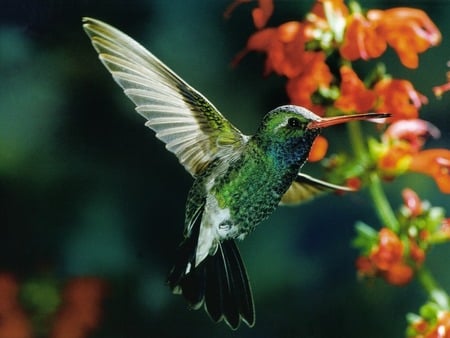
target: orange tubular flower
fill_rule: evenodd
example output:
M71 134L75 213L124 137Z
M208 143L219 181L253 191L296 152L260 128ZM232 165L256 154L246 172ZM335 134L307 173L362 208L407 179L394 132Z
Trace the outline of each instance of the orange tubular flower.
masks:
M295 77L312 66L317 61L318 55L323 54L320 52L315 52L305 51L305 44L307 40L306 33L306 25L297 21L293 21L282 24L277 28L267 28L257 32L250 37L244 50L237 55L232 64L237 64L248 52L253 51L265 52L267 55L265 70L266 75L273 71L279 75L283 75L289 78ZM326 57L320 57L322 61Z
M304 33L305 25L297 21L292 21L280 25L277 29L277 38L273 42L267 51L268 55L266 63L266 70L272 70L280 75L284 75L289 78L297 76L314 60L316 52L304 51L306 40Z
M433 177L440 190L444 193L450 193L450 150L444 149L428 149L420 152L416 155L413 158L409 169L412 171L422 173Z
M351 61L359 59L367 60L378 57L386 51L387 44L385 40L379 36L379 35L376 31L376 25L369 21L362 15L359 13L355 13L347 19L348 21L343 42L339 50L342 56L343 57Z
M257 29L262 29L266 24L268 20L273 13L274 8L273 4L273 0L258 0L259 7L252 10L252 15L254 24ZM250 2L253 0L236 0L228 6L224 13L224 18L229 18L234 10L241 4Z
M325 109L323 105L316 105L312 103L311 96L312 94L322 87L328 87L332 80L332 75L328 67L325 62L325 53L318 52L314 53L314 57L308 65L304 68L303 72L296 77L289 79L286 88L287 92L292 104L304 106L319 115L323 115Z
M335 101L334 106L344 112L349 113L355 112L362 113L369 111L373 106L377 97L374 92L366 88L364 84L353 70L347 66L342 66L340 70L342 80L341 85L341 96Z
M374 89L379 98L379 101L375 110L378 112L387 112L392 114L391 121L396 121L402 119L416 119L418 116L418 110L422 104L427 102L426 97L416 91L411 83L406 80L385 78L375 84Z
M314 142L312 146L308 157L308 161L313 162L314 162L322 160L326 153L328 148L328 143L327 139L320 135L319 135Z
M286 87L287 94L291 100L291 103L307 108L322 116L325 110L324 105L314 105L311 99L311 95L321 87L328 88L333 77L329 69L325 62L325 54L321 53L315 53L315 56L308 67L304 69L303 73L296 77L288 80Z
M382 152L378 156L378 167L385 178L391 178L412 169L410 167L413 160L419 153L427 137L431 136L435 138L440 137L440 131L433 125L426 121L418 119L413 119L409 120L400 120L395 122L390 125L382 136L383 148Z
M377 26L376 30L379 35L386 40L389 45L394 48L400 59L403 65L409 68L418 68L418 54L437 44L441 41L441 35L438 29L424 11L418 9L408 8L394 8L387 10L369 10L366 17Z
M258 1L259 7L254 9L253 8L252 15L255 27L258 29L260 29L264 27L269 19L273 13L274 8L272 0L260 0Z

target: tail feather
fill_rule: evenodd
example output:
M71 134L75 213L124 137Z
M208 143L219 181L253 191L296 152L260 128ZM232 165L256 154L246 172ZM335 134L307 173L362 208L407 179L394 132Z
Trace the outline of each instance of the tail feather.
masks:
M224 243L223 247L227 247L227 255L230 267L235 270L231 274L233 277L233 284L239 286L235 288L235 299L237 300L238 310L242 317L242 318L250 327L254 325L255 319L254 305L250 285L244 264L235 242L231 240Z
M250 327L254 325L255 321L253 298L246 270L234 240L227 240L221 243L214 256L209 256L195 268L192 264L190 271L186 274L186 266L195 260L195 248L196 240L186 239L180 247L180 254L185 256L178 259L168 278L168 283L174 292L183 294L192 308L198 309L203 303L206 311L216 323L223 319L232 329L236 329L242 320Z

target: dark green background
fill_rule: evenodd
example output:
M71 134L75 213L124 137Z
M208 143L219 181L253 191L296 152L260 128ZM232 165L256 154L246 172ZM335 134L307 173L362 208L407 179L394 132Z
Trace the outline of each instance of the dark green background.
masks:
M0 17L0 270L14 273L22 284L34 280L57 285L74 276L99 276L109 281L109 295L104 304L102 324L93 337L402 337L406 326L405 313L418 310L427 298L416 281L403 288L389 286L381 281L362 283L357 280L353 264L358 252L351 247L355 221L361 220L376 227L380 226L365 191L343 197L330 195L297 208L280 208L240 245L252 282L256 305L257 322L253 330L244 327L233 333L224 324L213 324L204 312L188 310L183 299L172 295L164 283L183 229L184 205L191 178L144 124L144 120L134 112L131 104L100 63L81 27L81 16L99 18L121 29L143 44L207 97L236 125L248 135L254 131L265 112L288 101L284 89L284 80L275 76L263 77L264 55L251 54L234 70L229 63L254 31L250 15L253 4L240 6L227 21L222 17L229 1L151 1L101 0L31 1L1 0ZM421 117L437 125L443 133L441 139L428 142L427 147L450 147L450 93L438 101L432 96L431 87L445 82L446 63L450 56L450 4L447 0L424 1L369 1L361 3L364 8L407 6L424 8L443 33L443 43L420 56L420 69L406 70L392 51L386 53L387 70L396 77L407 78L430 99L430 104L422 109ZM400 189L409 186L433 204L449 207L450 198L441 194L430 178L410 173L385 186L394 207L401 205ZM427 258L427 264L445 289L450 290L450 274L448 266L450 246L434 248ZM280 1L275 3L275 14L269 23L274 26L288 20L301 19L313 1ZM335 151L348 149L343 127L326 133ZM307 165L304 171L313 174L319 169L318 165Z

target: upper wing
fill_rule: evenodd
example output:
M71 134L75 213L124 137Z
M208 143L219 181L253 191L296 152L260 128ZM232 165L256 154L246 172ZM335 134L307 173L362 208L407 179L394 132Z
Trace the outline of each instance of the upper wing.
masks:
M309 200L313 198L322 193L329 191L354 191L353 189L348 187L336 185L317 179L303 173L299 173L297 177L283 196L281 200L280 205L296 205Z
M155 131L157 137L166 143L166 148L175 154L188 171L194 176L198 174L214 159L219 156L225 156L231 154L235 148L240 148L248 139L221 114L203 95L190 86L152 54L136 41L108 24L91 18L83 18L83 26L99 56L100 59L129 98L135 103L137 112L147 119L146 125Z

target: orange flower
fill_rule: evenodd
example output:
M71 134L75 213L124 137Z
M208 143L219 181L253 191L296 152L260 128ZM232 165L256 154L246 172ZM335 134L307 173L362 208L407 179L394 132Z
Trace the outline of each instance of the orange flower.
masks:
M105 293L105 286L103 282L96 278L86 278L76 278L70 281L64 291L62 306L56 318L51 336L53 338L81 338L86 337L87 333L97 327L101 314L100 303Z
M434 93L436 97L440 98L445 92L450 91L450 81L444 84L439 86L435 86L432 88L433 92Z
M365 276L373 277L377 275L382 277L389 283L393 285L403 285L407 283L412 279L414 272L410 266L404 262L404 251L403 244L398 236L391 230L387 228L383 228L379 231L378 240L378 244L373 247L368 257L362 256L357 259L356 264L359 273Z
M349 113L357 112L362 113L369 111L373 106L377 97L374 92L366 88L364 84L350 67L346 66L342 66L340 69L341 77L341 96L335 101L334 106L344 112Z
M0 338L28 338L32 337L32 331L31 326L27 318L18 301L19 288L16 282L12 276L8 274L0 274Z
M438 320L436 324L432 330L427 334L426 338L448 338L450 335L450 312L448 311L442 311L442 312L438 314Z
M385 78L375 84L374 89L379 98L379 101L376 107L376 112L387 112L392 114L391 120L410 119L414 119L418 117L418 110L422 104L427 102L426 97L416 91L411 83L405 80Z
M258 1L259 7L254 9L253 8L252 15L255 27L258 29L260 29L264 27L269 19L273 13L274 8L272 0L260 0Z
M383 142L389 143L399 141L403 141L408 143L411 148L411 152L416 152L420 150L423 146L427 137L440 138L440 133L439 129L432 124L426 121L419 119L411 119L409 120L400 120L393 123L387 128L382 137Z
M380 37L376 30L376 25L368 20L362 15L359 13L355 13L347 19L347 25L343 42L339 49L341 56L351 61L359 59L367 60L378 57L386 50L387 44L385 40Z
M303 71L303 72L296 77L289 79L286 86L287 93L290 99L292 104L303 106L313 111L317 114L322 116L325 109L323 105L315 104L313 103L311 98L312 94L322 87L328 87L332 80L332 75L328 67L325 62L325 54L321 52L314 53L314 57L309 64Z
M446 218L442 223L439 229L440 232L446 237L450 239L450 218Z
M235 57L233 64L236 65L249 51L256 51L268 53L265 66L265 73L266 75L273 71L279 75L283 75L289 78L296 77L313 64L320 53L305 51L306 36L305 29L305 25L297 21L291 21L281 25L277 28L267 28L257 32L248 39L246 48Z
M322 160L326 153L328 148L328 143L327 139L320 135L315 139L315 140L312 146L308 157L308 161L313 162L319 161Z
M266 28L255 33L249 37L246 47L236 55L232 62L232 66L236 66L248 52L253 51L264 52L268 52L268 51L274 40L276 40L277 34L277 28ZM266 73L268 72L266 68Z
M428 49L429 47L437 45L441 40L441 35L438 29L424 11L411 8L402 7L400 8L394 8L386 10L369 10L366 17L377 26L376 30L379 35L386 40L389 45L394 48L400 59L403 65L409 68L418 68L418 54Z
M447 83L446 83L442 85L433 87L432 90L436 97L440 98L445 92L450 91L450 72L447 72L446 75L447 79ZM450 66L450 61L449 62L448 60L447 65Z
M428 149L420 152L416 155L413 158L409 169L412 171L422 173L433 177L435 180L440 190L445 193L450 193L450 150L444 149Z
M416 265L421 265L425 260L426 257L425 252L422 248L418 246L418 245L414 240L410 239L410 257L418 264Z
M411 323L410 326L412 330L411 334L407 337L422 338L446 338L450 337L450 312L447 310L435 310L436 314L431 318L420 318Z
M361 256L357 258L356 262L356 266L357 270L360 275L369 277L373 277L377 274L377 270L370 258L365 256Z
M412 217L416 217L420 215L422 212L422 202L416 192L411 189L407 188L402 191L403 202L404 204L411 214Z
M257 29L260 29L264 27L269 19L273 13L274 8L273 4L273 0L258 0L259 7L252 10L252 15L254 24ZM253 0L236 0L228 6L224 13L224 18L230 18L231 14L237 7L243 3L247 3Z
M351 177L346 180L346 186L353 189L353 190L357 190L361 189L362 185L362 183L361 178L357 177Z
M389 283L393 285L401 286L406 284L410 282L412 278L414 273L412 268L404 263L400 262L391 266L390 269L382 273L383 278Z
M399 120L391 124L382 136L382 144L377 159L378 167L385 178L392 178L409 170L413 159L420 151L424 144L427 137L431 136L435 138L440 137L440 132L438 128L426 121L418 119L413 119L409 120Z
M378 269L383 270L388 270L395 264L401 261L403 253L403 246L400 240L395 233L391 230L387 228L382 228L379 233L379 240L378 247L371 253L370 257L372 261Z

